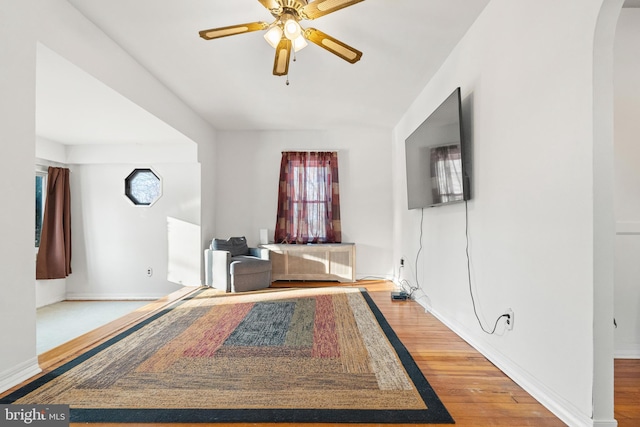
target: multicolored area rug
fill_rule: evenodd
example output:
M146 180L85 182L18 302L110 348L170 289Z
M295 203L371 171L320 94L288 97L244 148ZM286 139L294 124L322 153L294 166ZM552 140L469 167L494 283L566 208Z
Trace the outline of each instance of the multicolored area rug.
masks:
M206 289L158 314L0 400L1 404L70 404L72 422L190 423L195 422L454 423L451 417L366 291L337 288L273 290L255 293L221 295Z

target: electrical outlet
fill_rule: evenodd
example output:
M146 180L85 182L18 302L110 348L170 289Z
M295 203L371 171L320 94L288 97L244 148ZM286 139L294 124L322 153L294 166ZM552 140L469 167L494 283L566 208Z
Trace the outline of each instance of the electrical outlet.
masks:
M147 270L147 276L150 277L153 275L153 270L150 266Z
M509 331L513 330L514 322L514 314L513 309L509 308L505 310L506 320L506 330L510 330Z
M405 260L406 259L402 258L400 260L400 266L403 267L404 267Z

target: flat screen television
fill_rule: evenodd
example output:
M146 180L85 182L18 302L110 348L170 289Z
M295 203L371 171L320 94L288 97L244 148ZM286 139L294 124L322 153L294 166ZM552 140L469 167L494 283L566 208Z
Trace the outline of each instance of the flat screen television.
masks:
M439 206L462 202L471 198L470 189L468 150L463 134L460 87L456 89L405 141L408 208L413 209Z

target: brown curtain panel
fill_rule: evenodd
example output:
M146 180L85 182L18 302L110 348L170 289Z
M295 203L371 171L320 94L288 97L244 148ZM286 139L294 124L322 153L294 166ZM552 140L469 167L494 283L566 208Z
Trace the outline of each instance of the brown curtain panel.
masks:
M36 269L36 280L66 278L71 272L71 229L70 202L69 169L48 167L47 190L40 246L37 256Z
M282 152L278 200L278 208L274 239L278 243L341 243L340 205L337 152Z

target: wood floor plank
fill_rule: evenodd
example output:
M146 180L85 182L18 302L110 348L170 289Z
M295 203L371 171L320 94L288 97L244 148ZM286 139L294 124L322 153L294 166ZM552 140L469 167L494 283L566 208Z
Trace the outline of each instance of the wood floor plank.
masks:
M640 425L640 360L636 359L617 359L614 366L615 370L615 389L614 393L615 405L615 417L618 421L618 427L636 427Z
M389 291L394 288L391 282L375 280L343 285L348 286L365 287L418 365L459 426L468 427L507 426L533 426L540 427L565 426L561 421L468 344L413 301L391 302ZM183 291L183 295L177 294L167 297L141 313L106 326L94 334L89 334L42 355L39 360L45 371L50 370L92 347L96 343L146 317L175 300L181 298L191 291ZM616 361L616 416L621 427L640 426L640 361L630 361ZM296 424L217 423L213 424L198 424L202 427L294 426ZM328 283L309 283L277 282L274 287L301 287L326 286ZM337 426L341 424L305 423L305 427ZM108 427L118 425L112 423L92 424L92 427ZM190 424L175 424L155 425L153 426L184 427ZM126 427L149 427L149 424L126 424ZM380 427L380 424L358 424L359 427ZM397 427L416 427L417 425L393 424ZM346 427L354 424L342 424Z

